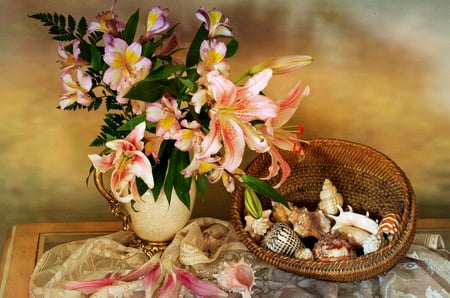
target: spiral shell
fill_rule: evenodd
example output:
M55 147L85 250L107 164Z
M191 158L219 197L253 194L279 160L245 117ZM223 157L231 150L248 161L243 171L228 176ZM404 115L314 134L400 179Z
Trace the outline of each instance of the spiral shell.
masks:
M303 243L293 229L287 224L283 222L276 222L273 226L267 233L264 237L262 241L262 246L274 252L284 255L292 257L299 250L305 248Z
M344 202L342 195L338 193L336 188L333 184L329 179L325 179L320 194L320 201L317 207L326 214L336 215L339 211L338 206L342 207Z
M311 237L320 238L326 233L320 229L320 223L314 222L313 212L308 211L308 209L304 207L302 208L298 208L294 206L288 215L288 220L292 223L293 229L301 238L307 237Z
M399 216L393 213L389 213L385 216L384 216L380 223L378 227L378 234L385 234L388 240L391 241L396 233L398 232L400 223L399 222Z

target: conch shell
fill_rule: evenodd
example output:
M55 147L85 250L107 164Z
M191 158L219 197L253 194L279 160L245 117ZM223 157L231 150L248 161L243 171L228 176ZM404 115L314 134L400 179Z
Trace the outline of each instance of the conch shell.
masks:
M268 230L272 227L273 223L270 220L270 216L272 212L271 210L264 210L261 218L257 219L250 215L245 216L246 225L244 229L246 231L254 238L256 239L260 239L260 236L264 236Z
M239 262L230 264L223 262L223 269L213 276L217 279L220 286L227 290L237 293L240 293L242 297L246 298L250 298L252 293L252 288L255 284L255 278L254 271L251 266L251 265L246 263L242 258Z
M329 179L325 179L320 194L320 201L317 207L326 214L336 215L339 211L338 206L342 207L344 202L342 195L338 193L336 188L333 184Z
M399 222L398 215L397 215L393 213L390 213L383 217L378 227L378 234L385 234L387 239L390 241L393 239L394 235L398 232L400 223Z
M324 234L328 232L330 228L330 224L329 219L325 217L321 211L311 212L305 207L300 208L292 207L288 215L289 222L291 222L294 230L301 238L310 237L321 238Z
M367 216L361 215L363 214L354 213L350 205L349 207L349 211L344 212L341 206L338 207L339 211L340 211L339 216L328 215L335 220L335 224L330 231L334 232L344 226L353 226L364 230L372 234L377 234L378 230L378 223L373 220Z
M295 255L298 250L305 248L305 246L299 237L289 225L283 222L276 222L273 226L267 233L264 237L261 243L263 247L267 248L272 251L283 255L291 257Z
M368 232L359 228L352 226L344 226L334 230L334 233L338 233L343 235L348 242L354 247L356 248L360 248L362 247L364 242L371 234Z

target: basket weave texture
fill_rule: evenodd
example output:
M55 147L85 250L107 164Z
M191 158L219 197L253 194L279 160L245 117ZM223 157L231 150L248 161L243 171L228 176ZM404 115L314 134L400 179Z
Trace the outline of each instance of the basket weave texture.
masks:
M344 210L349 204L355 212L364 214L368 211L371 218L379 221L389 213L399 214L400 222L399 230L391 241L384 241L380 249L375 252L345 261L328 262L322 261L307 261L281 255L264 248L244 230L245 225L244 216L244 189L240 186L233 194L231 213L232 221L239 238L253 254L262 260L280 269L296 274L311 278L342 282L353 282L373 278L384 274L403 258L409 248L414 237L416 222L416 205L414 193L411 184L402 170L387 156L372 148L352 142L335 139L312 139L304 146L305 158L293 166L291 174L286 182L281 186L279 190L287 200L299 207L306 207L310 210L315 210L319 201L319 196L323 183L326 178L332 181L344 198ZM247 174L259 177L265 177L271 162L269 154L262 154L250 163L246 170ZM264 209L271 209L271 203L269 199L261 197ZM287 159L293 159L287 154Z

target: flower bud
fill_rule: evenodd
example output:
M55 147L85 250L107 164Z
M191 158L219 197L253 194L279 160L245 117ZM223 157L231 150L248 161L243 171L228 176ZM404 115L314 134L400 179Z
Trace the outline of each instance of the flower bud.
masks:
M250 188L246 188L244 194L244 201L245 207L249 214L256 219L261 218L263 212L262 207L262 205L258 197L254 191L254 190Z
M274 75L277 74L282 74L294 71L300 68L309 64L313 61L313 58L309 56L297 55L289 55L287 56L283 56L267 60L254 66L248 72L251 76L267 68L272 69Z

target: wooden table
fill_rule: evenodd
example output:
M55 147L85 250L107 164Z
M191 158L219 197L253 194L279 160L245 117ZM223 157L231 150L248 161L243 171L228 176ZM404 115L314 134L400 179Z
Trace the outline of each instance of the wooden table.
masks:
M13 298L29 297L28 288L29 280L38 259L44 252L52 247L69 241L78 240L94 237L117 231L121 229L121 222L83 222L81 223L50 223L20 224L10 228L5 246L1 264L0 278L1 282L0 293L0 297ZM447 250L450 237L450 219L419 219L417 223L417 232L430 232L442 234L446 242Z

